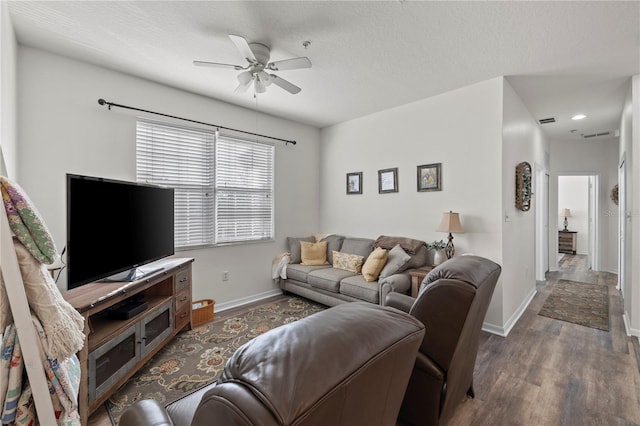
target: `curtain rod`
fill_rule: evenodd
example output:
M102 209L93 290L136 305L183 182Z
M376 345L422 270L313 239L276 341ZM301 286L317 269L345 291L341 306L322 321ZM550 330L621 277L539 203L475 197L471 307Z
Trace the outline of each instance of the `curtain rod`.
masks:
M138 111L162 116L208 126L215 127L218 129L223 129L241 133L285 142L285 144L290 143L294 145L298 143L294 140L289 140L241 130L223 126L208 123L190 119L171 115L157 112L124 105L106 101L101 98L97 100L100 105L107 105L109 110L111 110L111 106Z

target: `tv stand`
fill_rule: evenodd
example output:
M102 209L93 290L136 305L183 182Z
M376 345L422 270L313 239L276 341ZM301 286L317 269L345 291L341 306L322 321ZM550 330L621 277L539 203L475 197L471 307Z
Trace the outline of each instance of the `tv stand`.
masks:
M181 330L191 328L191 290L192 258L163 259L144 266L150 272L143 278L137 278L130 282L95 282L64 292L63 296L85 318L85 345L78 354L81 367L80 390L78 399L81 423L86 426L90 414L98 408L122 385ZM133 313L127 318L113 318L110 314L111 308L129 300L146 303L146 309Z

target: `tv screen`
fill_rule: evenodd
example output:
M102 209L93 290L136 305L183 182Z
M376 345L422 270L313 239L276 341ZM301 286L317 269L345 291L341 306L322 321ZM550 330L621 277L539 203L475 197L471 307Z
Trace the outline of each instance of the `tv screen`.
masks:
M148 263L174 254L174 189L129 182L67 174L67 247L68 289L75 288L87 283L109 277L114 281L132 281L154 270L137 268Z

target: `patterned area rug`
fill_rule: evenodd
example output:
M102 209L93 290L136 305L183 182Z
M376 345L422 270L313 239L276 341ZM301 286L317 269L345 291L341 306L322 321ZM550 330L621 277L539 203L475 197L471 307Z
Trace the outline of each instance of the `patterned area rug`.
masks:
M260 306L246 313L218 322L209 323L180 334L161 350L138 372L107 401L106 406L113 423L116 424L123 410L139 399L152 398L166 405L193 391L214 381L219 377L228 358L242 345L257 336L269 330L292 322L322 310L327 307L299 298L291 297L280 301Z
M608 289L607 285L592 284L581 282L566 280L559 280L548 297L538 315L540 315L589 327L605 331L609 331L609 302Z

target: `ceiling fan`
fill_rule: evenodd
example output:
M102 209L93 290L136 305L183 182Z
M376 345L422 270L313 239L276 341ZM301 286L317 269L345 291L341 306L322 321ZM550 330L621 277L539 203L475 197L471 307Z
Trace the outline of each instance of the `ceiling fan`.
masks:
M236 94L244 92L253 84L256 93L265 93L266 87L273 83L292 94L296 94L300 92L301 88L282 78L269 72L307 68L311 68L311 61L306 57L300 57L270 62L270 48L262 43L248 43L244 37L233 35L229 35L229 37L249 64L244 67L238 65L201 61L193 61L193 65L200 66L227 68L232 68L236 70L244 70L237 76L239 84L235 90Z

